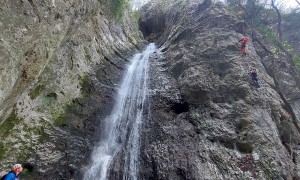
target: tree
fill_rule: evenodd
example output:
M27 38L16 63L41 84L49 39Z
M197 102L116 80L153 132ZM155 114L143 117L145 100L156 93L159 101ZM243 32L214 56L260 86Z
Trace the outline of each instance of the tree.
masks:
M271 38L271 42L275 43L275 47L276 46L284 52L287 56L292 57L290 53L285 49L283 44L282 21L282 16L278 4L283 1L279 0L247 0L243 4L241 0L227 0L228 5L233 7L237 7L241 10L242 10L245 22L250 26L254 40L255 39L262 47L264 43L260 42L260 39L256 38L258 37L257 30L261 28L265 28L269 31L271 30L270 25L275 25L276 27L273 34L275 34L270 37ZM261 48L265 49L269 54L272 50L267 50L266 46ZM266 8L271 6L271 9Z
M277 0L271 0L271 5L274 10L275 10L277 17L277 30L276 28L278 35L278 43L281 44L282 44L282 27L281 29L282 19L281 14L278 8L275 4L275 1Z

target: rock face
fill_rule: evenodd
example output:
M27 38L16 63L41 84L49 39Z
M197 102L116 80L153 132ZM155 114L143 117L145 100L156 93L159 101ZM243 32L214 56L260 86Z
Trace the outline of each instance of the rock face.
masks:
M299 159L299 75L292 63L284 54L274 55L267 55L259 45L247 32L241 19L221 4L213 4L210 0L200 1L184 1L172 1L154 2L142 9L140 26L146 39L154 41L161 46L160 50L152 60L151 106L151 117L143 126L143 141L140 175L140 179L275 179L300 179ZM251 37L247 49L247 56L242 58L238 41L245 36ZM260 88L256 88L248 74L250 67L257 67Z
M97 133L97 127L101 118L110 111L117 84L123 71L123 66L128 62L127 57L144 45L142 35L138 30L135 15L127 9L126 4L114 3L117 1L106 1L90 0L80 1L70 0L66 1L60 0L45 1L31 0L18 0L16 1L0 1L0 60L1 64L0 79L0 171L8 171L12 164L18 162L25 163L26 169L32 171L26 174L28 179L64 179L81 178L81 172L85 170L94 141L94 137ZM22 179L26 179L26 175L23 175Z
M161 49L153 55L151 61L150 107L151 115L143 121L139 179L296 179L300 179L299 124L300 115L299 86L299 73L288 57L282 53L271 55L265 52L247 30L247 25L233 12L221 4L215 4L210 0L166 0L152 2L141 10L140 28L147 40L156 42ZM126 10L126 5L119 3L125 1L89 0L82 1L68 0L39 1L35 0L0 1L0 62L4 65L0 67L0 171L7 171L10 165L16 162L23 162L29 172L22 175L22 179L82 179L82 174L88 166L90 153L99 133L101 121L111 110L114 96L128 56L145 44L135 21L136 15ZM117 179L122 176L122 155L113 164L109 172L110 179ZM242 57L237 41L244 36L250 37L246 57ZM248 74L249 67L257 66L260 89L254 86ZM271 45L264 43L271 50Z

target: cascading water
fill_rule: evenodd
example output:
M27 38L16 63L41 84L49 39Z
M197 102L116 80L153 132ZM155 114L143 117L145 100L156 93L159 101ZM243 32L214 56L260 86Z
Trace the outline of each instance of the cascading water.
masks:
M146 106L146 100L148 92L148 68L149 70L148 62L150 54L156 50L155 44L151 43L143 53L136 54L132 59L131 65L129 66L121 85L120 90L119 88L117 99L111 115L105 118L104 122L99 146L95 148L92 154L92 162L91 166L84 176L84 180L103 180L107 179L107 172L111 163L112 163L116 154L123 149L125 156L123 179L130 179L135 180L137 179L138 165L138 159L140 151L140 128L144 111L148 110Z
M149 2L150 1L152 0L131 0L131 2L130 0L131 6L133 10L137 10L143 5Z

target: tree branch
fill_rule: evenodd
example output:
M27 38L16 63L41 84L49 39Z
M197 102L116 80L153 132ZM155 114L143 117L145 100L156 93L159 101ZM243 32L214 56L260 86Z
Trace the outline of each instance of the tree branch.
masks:
M282 44L283 39L282 36L282 32L281 27L282 19L281 14L279 10L275 4L275 0L271 0L271 5L275 11L277 15L277 27L278 39L278 43L281 44Z
M300 1L296 0L295 1L300 5Z

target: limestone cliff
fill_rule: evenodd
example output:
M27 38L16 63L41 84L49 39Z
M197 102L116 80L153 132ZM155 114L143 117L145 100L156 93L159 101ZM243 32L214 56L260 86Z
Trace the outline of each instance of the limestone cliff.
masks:
M161 45L160 50L152 60L151 93L152 115L150 119L144 126L142 157L143 166L140 172L141 179L296 179L300 179L299 160L299 74L290 58L281 53L276 55L268 54L250 34L247 26L236 13L232 12L225 6L221 4L213 4L210 0L200 1L184 1L156 1L142 9L140 25L144 35L147 39ZM238 41L244 36L251 37L247 49L248 55L242 58ZM250 67L257 67L260 89L254 86L248 74ZM271 48L269 44L265 42L266 47ZM261 36L262 42L265 37Z
M268 44L263 35L252 37L247 24L242 21L240 16L225 6L208 0L156 0L141 9L140 29L147 40L155 43L161 48L152 56L150 72L150 115L143 123L138 175L137 179L227 179L300 179L299 128L300 111L299 74L290 58L283 53L273 54L266 52L264 48L272 49L272 45ZM98 138L101 121L111 110L122 73L128 57L142 47L145 43L138 28L137 19L139 14L130 12L125 1L111 0L56 0L48 1L28 0L6 1L0 2L0 93L0 171L7 171L12 163L18 162L25 163L28 172L22 174L22 179L82 179L82 174L88 166L91 151ZM119 180L124 170L122 155L117 155L111 165L108 177ZM254 86L248 74L249 67L257 66L260 89ZM238 41L243 36L250 37L246 57L242 57Z
M123 1L91 0L78 1L74 0L54 0L50 1L28 0L18 0L16 1L0 1L0 8L0 108L0 171L7 171L12 164L17 162L26 163L29 179L69 179L75 177L79 178L79 164L83 164L83 171L88 160L98 122L100 116L110 109L110 105L113 101L114 90L129 56L143 45L142 35L138 30L136 14L127 10L129 5ZM26 173L22 178L26 178Z

